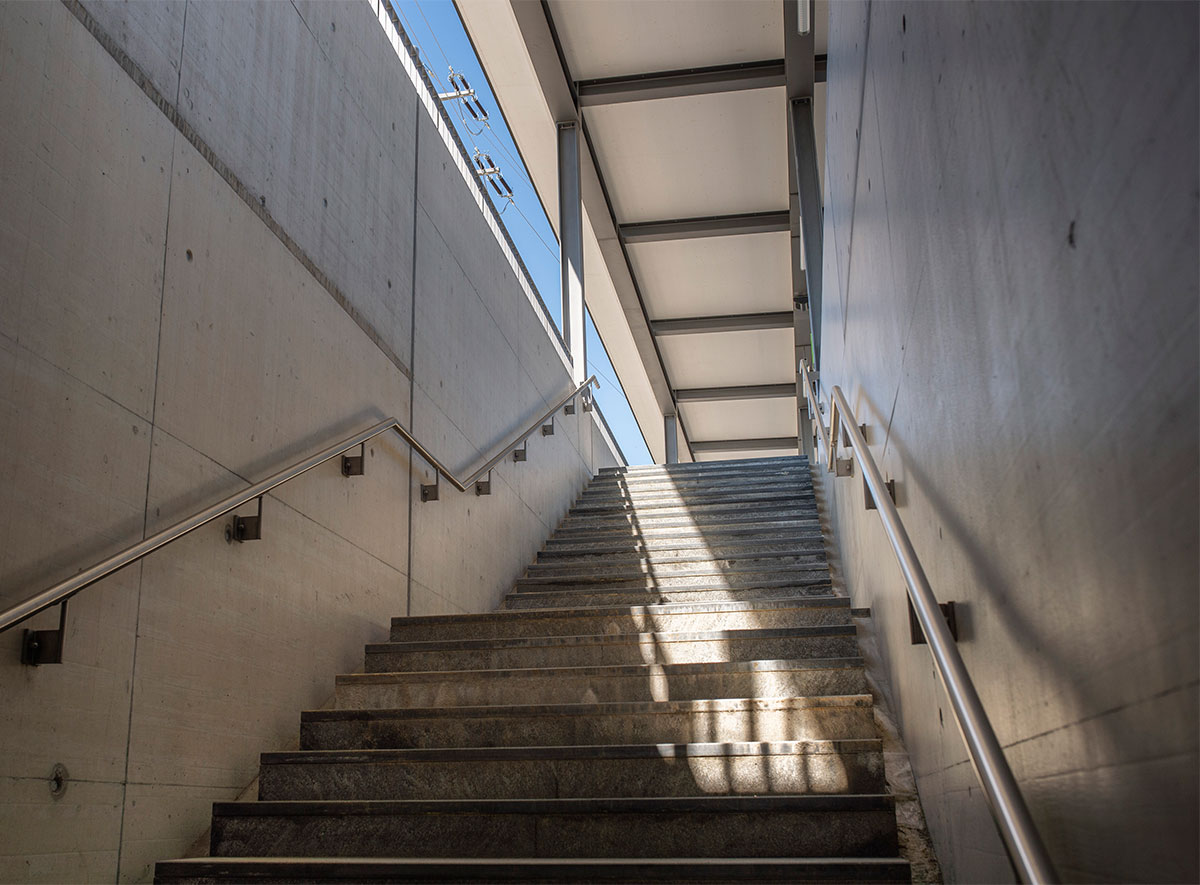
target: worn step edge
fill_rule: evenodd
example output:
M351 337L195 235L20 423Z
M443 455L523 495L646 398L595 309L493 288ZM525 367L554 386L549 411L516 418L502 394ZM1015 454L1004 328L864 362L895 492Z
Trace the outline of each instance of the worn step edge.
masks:
M333 800L285 800L213 802L213 817L268 817L408 815L415 814L534 814L538 815L609 814L751 813L776 811L827 812L890 809L895 806L892 795L882 794L809 794L766 796L638 797L506 799Z
M776 628L743 628L713 631L688 631L636 632L613 634L589 634L523 637L501 637L448 640L393 641L367 644L366 654L410 653L487 649L524 648L532 649L594 646L601 645L638 645L646 643L663 644L667 643L737 641L764 639L808 638L856 636L856 627L852 624L842 625L819 625Z
M851 708L869 708L874 704L870 694L831 694L800 696L648 701L615 701L588 703L567 703L502 705L467 705L456 707L413 707L309 710L301 713L301 722L331 722L353 720L373 721L394 719L491 718L500 716L518 718L534 716L613 716L675 713L692 714L710 714L750 712L763 713L792 709Z
M901 858L655 858L635 859L613 858L348 858L192 858L158 862L154 881L166 884L196 880L229 880L243 882L297 882L320 881L377 882L593 882L616 883L669 882L910 882L909 862Z
M506 621L525 618L553 618L576 615L601 617L620 614L634 616L662 614L691 614L738 611L769 611L778 609L832 607L837 608L850 607L850 598L842 596L827 595L823 596L804 596L742 601L683 603L620 604L601 606L571 606L530 610L497 610L486 612L393 617L391 621L393 627L415 624L443 624L467 621Z
M489 669L338 674L335 678L336 685L368 686L375 684L442 682L450 679L465 680L512 680L524 677L542 678L551 677L643 678L652 673L681 677L696 675L783 672L844 669L860 669L864 666L862 657L791 659L673 664L635 664Z
M260 760L263 765L388 763L409 762L460 762L510 761L686 759L806 755L843 755L881 752L881 739L839 739L749 742L698 742L682 743L501 747L281 751L261 754Z

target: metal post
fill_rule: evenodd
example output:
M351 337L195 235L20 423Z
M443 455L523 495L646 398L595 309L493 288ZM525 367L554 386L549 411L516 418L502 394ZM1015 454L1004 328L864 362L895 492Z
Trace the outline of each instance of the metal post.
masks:
M562 299L562 326L564 341L572 359L572 381L578 386L587 376L583 276L582 204L581 200L579 124L575 121L557 123L559 202L559 231Z
M665 452L665 464L671 464L678 463L678 435L676 414L669 414L664 416Z
M823 214L820 182L816 150L812 98L796 98L790 102L789 110L794 172L797 181L809 311L812 333L813 357L812 363L819 368L821 331L823 251Z

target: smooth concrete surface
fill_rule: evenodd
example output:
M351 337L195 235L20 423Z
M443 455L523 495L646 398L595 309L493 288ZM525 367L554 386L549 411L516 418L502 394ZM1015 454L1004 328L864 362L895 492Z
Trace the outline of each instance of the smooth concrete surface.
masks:
M1197 201L1198 13L1196 4L846 3L831 4L821 387L842 386L883 473L896 480L898 508L939 599L957 601L962 653L1060 875L1066 881L1194 881L1198 880L1198 530ZM835 568L856 606L871 606L874 618L864 623L889 671L897 715L947 882L1009 882L1013 877L926 649L909 645L904 585L875 513L864 510L862 478L823 474L838 553Z
M0 4L0 369L0 606L7 606L384 416L396 416L462 475L570 387L568 366L452 154L398 36L374 3L89 3ZM18 664L22 627L50 628L57 609L0 636L0 881L147 881L157 859L183 854L207 824L212 802L236 797L254 776L259 751L294 741L296 709L320 707L333 693L332 673L356 668L363 642L386 640L392 615L493 610L594 471L619 462L594 415L559 416L555 436L530 440L528 463L497 466L490 496L460 495L443 482L441 501L421 505L418 486L432 476L394 436L367 445L365 476L346 479L332 462L265 498L263 540L228 546L220 520L83 592L70 603L64 665L32 669ZM66 792L52 797L48 780L56 762L68 769Z

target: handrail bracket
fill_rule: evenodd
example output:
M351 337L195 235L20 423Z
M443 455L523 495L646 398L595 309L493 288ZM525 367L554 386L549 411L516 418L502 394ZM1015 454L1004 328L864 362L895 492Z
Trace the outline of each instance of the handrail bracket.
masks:
M342 455L342 474L346 477L365 475L365 442L360 445L360 452L357 456Z
M261 540L262 533L263 497L258 495L257 502L257 513L252 516L233 516L231 523L227 524L225 530L225 538L228 543L236 542L240 543L251 540Z
M43 664L61 664L65 635L67 605L70 599L64 599L60 606L60 616L58 629L52 630L24 630L21 649L21 663L30 666L39 666Z

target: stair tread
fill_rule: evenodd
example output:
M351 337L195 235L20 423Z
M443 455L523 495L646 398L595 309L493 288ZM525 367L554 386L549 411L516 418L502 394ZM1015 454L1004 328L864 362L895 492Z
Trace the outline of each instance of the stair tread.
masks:
M854 625L813 625L792 627L696 631L663 631L518 637L495 637L459 640L392 641L367 644L365 653L410 652L502 648L546 648L566 646L714 641L765 638L844 636L857 635Z
M542 761L580 759L646 759L812 755L838 755L881 751L880 739L845 738L789 741L748 741L639 744L619 744L500 747L363 749L359 750L308 750L261 753L262 764L333 764L340 763L531 760Z
M862 657L844 657L840 658L826 658L666 664L635 664L491 669L338 674L335 682L340 685L349 684L365 685L374 683L385 684L398 681L438 681L450 677L465 678L471 676L479 678L506 679L534 676L541 678L552 676L614 676L644 677L649 672L658 670L679 675L691 675L713 673L759 673L801 670L842 669L860 669L863 665Z
M554 798L519 799L467 799L275 800L214 802L213 816L311 816L331 814L341 816L405 814L580 814L607 813L674 814L683 812L738 813L788 810L822 812L847 810L888 809L894 806L894 797L888 793L844 794L788 794L761 796L726 796Z
M393 625L417 623L448 623L464 621L504 621L522 618L554 618L566 615L599 616L614 614L629 614L634 615L651 614L692 613L770 610L794 608L850 608L849 597L826 595L822 596L803 596L760 599L682 603L621 604L514 610L498 610L476 613L393 617Z
M685 699L644 701L602 701L587 703L470 705L451 707L353 708L303 711L300 716L304 722L359 720L451 718L486 718L498 716L518 717L544 715L568 716L619 715L628 714L680 712L685 713L714 713L747 711L762 712L792 708L844 707L871 707L872 701L870 694L842 694L689 700Z

